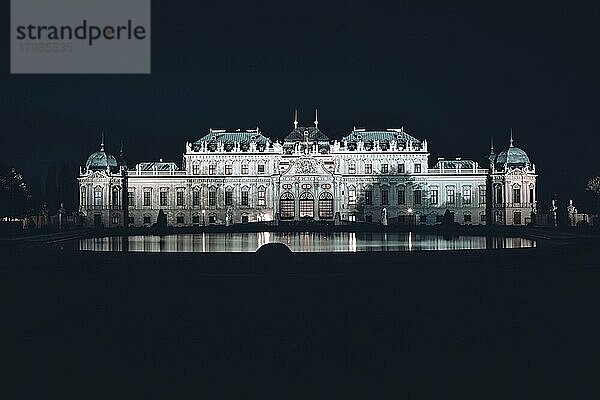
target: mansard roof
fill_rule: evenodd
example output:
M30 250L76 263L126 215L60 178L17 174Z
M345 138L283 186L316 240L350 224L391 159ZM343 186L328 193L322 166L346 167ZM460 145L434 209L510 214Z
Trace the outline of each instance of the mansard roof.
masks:
M420 145L421 141L408 134L402 129L373 130L361 129L355 129L348 135L341 139L350 143L357 142L361 140L366 143L371 141L388 142L395 141L404 144L408 142L412 144Z
M301 127L299 126L294 129L284 138L284 142L289 142L306 141L305 134L307 132L308 141L313 142L329 142L330 138L327 136L316 127Z
M209 133L193 143L198 145L204 142L213 143L217 143L219 142L232 144L236 142L244 143L257 142L255 143L265 144L269 142L270 140L262 134L258 128L256 129L242 131L238 129L237 131L217 130L211 129Z
M173 162L165 162L160 161L156 162L142 162L136 165L136 169L143 171L155 171L153 170L162 171L169 171L173 170L177 171L180 168Z
M459 168L464 169L468 169L479 168L477 162L470 160L456 159L458 160L449 160L439 159L437 163L435 164L434 168L439 169L455 169Z

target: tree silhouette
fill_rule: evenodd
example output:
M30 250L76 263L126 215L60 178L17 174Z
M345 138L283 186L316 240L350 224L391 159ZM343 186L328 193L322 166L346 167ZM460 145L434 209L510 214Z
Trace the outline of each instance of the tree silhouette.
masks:
M595 211L599 211L600 209L600 176L597 176L592 178L588 181L586 186L586 190L592 193L594 198L594 205Z
M42 190L41 183L41 179L39 175L35 174L31 177L30 190L30 194L29 209L33 211L39 211L44 200Z
M51 164L48 169L45 186L46 200L48 211L50 214L54 214L58 209L58 192L56 178L56 164Z
M23 179L23 176L14 168L6 165L0 162L0 216L20 217L24 216L27 210L27 205L29 201L29 195L28 188Z
M70 210L74 208L75 201L74 180L73 176L68 164L65 163L61 165L60 171L58 177L58 205L63 202L65 209Z

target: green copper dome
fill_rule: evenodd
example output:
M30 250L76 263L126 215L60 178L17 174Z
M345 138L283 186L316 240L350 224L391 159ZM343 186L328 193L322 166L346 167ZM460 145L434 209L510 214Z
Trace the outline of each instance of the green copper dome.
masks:
M104 170L108 167L112 168L115 167L115 169L118 165L116 158L112 155L106 152L102 149L94 153L89 156L86 163L86 169L91 170Z
M523 166L527 164L530 164L530 160L528 156L525 151L517 147L511 145L508 149L503 151L499 153L495 160L496 164L503 165L505 164L513 166Z

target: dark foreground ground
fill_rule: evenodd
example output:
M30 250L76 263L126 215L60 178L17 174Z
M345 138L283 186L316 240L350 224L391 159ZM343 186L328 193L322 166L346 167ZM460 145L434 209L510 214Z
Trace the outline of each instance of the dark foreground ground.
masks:
M240 398L291 397L380 398L383 393L399 398L597 398L600 345L600 266L597 246L590 243L495 251L338 254L295 254L276 258L251 254L113 254L58 252L41 248L24 250L4 249L5 259L0 270L3 311L3 388L17 388L18 398L87 398L145 398L149 397Z

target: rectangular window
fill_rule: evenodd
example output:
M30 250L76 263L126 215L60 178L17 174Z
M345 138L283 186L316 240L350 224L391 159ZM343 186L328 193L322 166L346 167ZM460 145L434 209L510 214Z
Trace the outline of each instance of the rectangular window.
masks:
M209 167L209 175L215 175L216 173L216 164L210 164Z
M486 217L485 213L481 213L483 214L480 214L480 222L484 222L486 221Z
M485 205L486 203L486 187L484 186L479 186L479 204L481 205Z
M464 187L463 190L462 203L465 204L471 204L472 200L471 192L471 188L469 187Z
M498 184L495 188L495 204L501 204L503 196L502 195L502 187L499 185Z
M209 206L216 206L216 191L212 190L209 193Z
M199 224L200 222L200 216L198 215L193 215L192 220L193 224Z
M266 203L266 197L265 188L261 187L259 187L257 196L258 204L259 207L265 207Z
M446 191L446 202L449 204L455 204L455 190L452 188L447 188Z
M192 167L192 174L195 175L199 175L200 171L199 164L193 164Z
M513 188L513 203L517 203L517 204L521 203L521 192L520 188Z
M232 175L232 173L233 169L231 164L226 164L225 167L225 175Z
M151 206L151 192L149 191L144 191L143 196L143 205L146 206Z
M405 194L405 190L403 189L399 189L397 193L398 197L397 200L397 204L400 205L405 205L406 201Z
M348 205L351 206L355 206L356 204L356 189L352 188L348 190Z
M405 172L405 165L404 163L400 163L399 165L398 163L398 173L400 174L404 174Z
M381 192L381 205L388 205L389 203L389 194L388 190L384 189L382 189Z
M241 168L241 172L243 175L247 175L249 171L248 169L248 165L246 164L242 164Z
M128 219L128 223L131 225L133 225L135 221L134 216L129 216Z
M414 172L417 173L421 173L421 164L417 163L418 164L414 164Z
M176 205L179 206L184 206L184 192L182 191L177 191Z
M102 192L101 190L98 190L94 191L94 206L102 206L103 202L102 196Z
M348 173L351 174L356 174L356 164L354 163L350 163L348 167Z
M132 207L135 206L135 193L133 190L129 190L128 193L128 205Z
M370 190L366 190L365 193L365 204L368 205L372 205L372 191Z
M228 190L229 191L225 191L225 204L226 206L230 206L233 205L233 192Z
M438 204L438 190L436 189L432 189L431 191L430 204Z
M534 203L535 202L534 193L534 189L532 188L530 188L529 193L529 199L530 203Z
M216 216L212 215L210 216L209 217L209 224L215 224L216 222Z
M372 174L372 165L371 163L367 163L366 165L365 163L365 174Z
M421 190L417 190L419 189L413 191L413 204L418 205L420 205L422 200L422 194Z
M382 164L381 167L381 173L388 173L388 164Z
M146 225L151 223L151 219L150 215L144 215L143 218L143 223L146 224Z
M199 190L195 190L194 192L193 190L193 206L200 206L200 192Z
M519 211L515 212L514 211L513 222L516 225L521 225L521 212L517 212Z
M258 164L258 173L265 173L265 165L263 164Z
M419 222L422 223L426 223L427 221L427 216L423 214L419 216Z
M471 222L471 215L469 214L464 214L464 221L465 223L470 222Z
M184 222L184 216L182 215L177 215L176 218L176 223L179 224L183 224Z
M159 205L162 206L167 206L168 204L168 192L164 191L162 191L160 192Z
M241 193L241 205L244 206L248 206L249 204L249 194L247 190L243 190Z
M118 224L119 220L119 215L117 214L113 214L112 217L112 224Z

